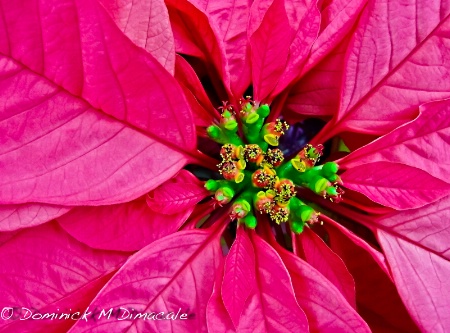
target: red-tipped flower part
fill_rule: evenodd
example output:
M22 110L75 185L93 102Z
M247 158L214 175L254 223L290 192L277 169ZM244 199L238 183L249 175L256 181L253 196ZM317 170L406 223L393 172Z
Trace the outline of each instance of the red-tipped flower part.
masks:
M258 188L267 188L271 186L275 179L275 174L270 172L265 168L263 169L259 169L255 171L252 175L252 185Z
M274 122L272 122L267 124L263 127L262 134L264 139L269 145L274 146L278 146L280 136L284 134L290 126L285 122L278 119Z
M245 146L243 150L243 155L246 161L259 164L264 160L264 155L262 149L256 144L249 144Z
M239 162L233 161L223 162L218 165L219 171L220 174L227 180L232 180L236 182L236 183L240 183L243 179L245 174L241 171L246 168L245 167L245 161L241 160L237 161Z
M340 203L343 199L343 195L345 192L343 189L336 184L334 184L334 185L327 188L324 195L324 198L328 198L331 201L336 203Z
M317 160L323 155L323 151L324 147L322 144L313 145L309 144L305 147L306 155L308 158L317 162Z
M243 153L242 146L236 146L233 144L228 143L228 144L223 145L220 151L220 154L223 160L223 161L227 161L238 160L243 158Z
M232 105L227 101L222 101L222 106L218 107L218 109L221 113L222 114L227 111L234 115L234 109Z
M320 144L316 145L307 144L297 155L296 157L291 160L292 165L300 172L304 172L314 166L322 155L324 147Z
M250 97L246 97L246 99L241 99L239 102L241 106L241 110L239 114L243 122L247 124L252 124L256 122L259 118L259 115L257 114L254 101L252 101Z
M239 199L232 205L230 213L230 218L235 219L240 219L245 217L251 210L251 206L249 202L244 199L239 200Z
M233 198L235 194L234 190L232 188L228 187L220 187L215 193L215 199L217 203L221 206L229 203Z
M274 198L270 194L263 191L259 191L261 192L258 192L254 200L254 202L255 210L260 213L265 213L267 214L271 211L275 204Z
M281 165L284 160L284 156L281 150L277 148L273 149L268 149L265 156L265 161L270 164L274 167L277 167Z
M296 196L295 185L290 179L282 179L277 181L276 180L274 188L276 195L276 201L279 202L283 203L288 202L292 197Z
M276 204L269 213L271 220L278 224L283 223L288 221L289 217L290 211L288 206L282 206L278 204Z
M235 116L229 111L224 111L222 114L221 121L221 125L226 129L232 131L236 129L237 129L237 122Z
M295 213L295 214L302 222L312 224L318 222L318 217L319 215L314 209L307 205L303 205L299 207L298 207Z

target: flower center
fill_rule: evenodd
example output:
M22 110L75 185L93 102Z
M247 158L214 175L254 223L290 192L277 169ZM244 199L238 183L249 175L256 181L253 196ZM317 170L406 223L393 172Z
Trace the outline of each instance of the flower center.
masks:
M224 180L208 180L204 186L214 195L217 204L222 206L233 201L230 212L230 217L250 228L255 228L257 224L256 214L266 214L275 223L290 223L291 229L296 233L301 233L306 224L317 223L319 213L298 198L296 187L303 187L308 188L317 194L336 202L341 202L343 191L339 186L342 182L337 174L339 166L334 162L328 162L322 165L316 165L322 154L323 146L307 144L293 159L286 160L281 150L277 148L280 137L290 128L287 123L279 119L273 122L264 123L270 112L269 105L260 105L249 98L240 101L241 109L237 114L231 105L224 103L220 109L221 113L221 122L208 127L207 132L212 139L222 145L220 152L222 160L217 166Z

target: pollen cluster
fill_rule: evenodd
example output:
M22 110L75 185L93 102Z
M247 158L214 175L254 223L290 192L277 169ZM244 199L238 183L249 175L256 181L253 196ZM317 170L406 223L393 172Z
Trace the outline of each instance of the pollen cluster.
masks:
M339 185L341 181L337 174L338 168L337 163L331 162L315 166L322 155L323 145L307 145L292 159L286 160L281 150L277 148L280 138L289 129L289 125L280 119L265 124L265 120L270 113L269 105L259 105L250 99L240 100L240 109L237 113L231 105L224 103L219 109L222 115L219 123L208 127L207 132L211 138L222 145L220 152L222 160L217 166L223 180L210 180L206 182L205 187L214 194L217 204L222 206L231 202L230 217L237 220L250 228L255 228L257 224L257 216L264 213L275 223L290 223L291 230L297 233L302 231L305 224L317 223L318 213L298 198L296 188L300 186L305 187L324 197L336 202L341 201L343 192Z

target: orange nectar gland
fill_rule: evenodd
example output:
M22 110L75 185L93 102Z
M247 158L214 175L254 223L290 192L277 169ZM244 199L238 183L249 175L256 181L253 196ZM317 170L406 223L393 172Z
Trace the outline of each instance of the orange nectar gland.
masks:
M270 113L269 105L261 105L248 97L241 100L239 104L240 110L236 113L233 106L225 102L219 109L221 116L220 122L208 127L207 132L211 138L222 145L220 152L222 160L217 166L223 180L208 180L204 186L213 194L216 201L220 206L231 202L230 217L245 225L249 228L255 228L257 224L256 213L268 215L271 221L278 223L290 223L291 230L297 233L301 233L305 225L317 222L319 213L296 197L296 186L303 186L335 202L341 201L343 192L339 186L342 182L337 174L339 167L335 162L329 162L319 166L315 166L322 154L323 145L306 145L293 159L286 161L281 150L275 147L279 144L279 138L290 128L287 123L278 119L274 122L264 123L265 119Z

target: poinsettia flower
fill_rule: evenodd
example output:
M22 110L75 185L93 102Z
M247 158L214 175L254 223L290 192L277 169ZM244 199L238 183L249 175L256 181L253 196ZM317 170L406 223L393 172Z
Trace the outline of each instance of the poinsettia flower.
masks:
M441 80L447 76L445 37L447 4L418 2L409 7L396 2L334 1L306 2L298 6L288 1L241 1L213 3L194 1L166 1L168 11L161 1L142 2L104 0L101 4L84 1L68 2L2 3L2 83L5 93L2 167L5 176L0 193L4 222L1 250L4 258L1 306L27 306L38 314L76 307L87 316L78 320L70 331L197 331L238 332L369 331L444 331L450 325L444 296L450 287L444 282L449 269L445 243L449 187L445 174L448 101L421 104L450 96ZM342 180L348 191L341 205L312 194L324 181L314 181L311 189L297 189L300 199L320 205L302 206L309 215L321 210L322 226L310 220L299 235L292 234L292 254L289 228L299 233L292 220L284 221L282 208L252 220L246 196L231 203L239 224L230 224L230 203L235 195L212 180L206 187L182 167L195 164L217 172L216 162L206 154L219 154L219 147L207 140L206 127L215 124L208 132L218 141L224 139L213 130L235 127L233 110L266 112L267 103L271 108L262 145L278 143L284 125L273 125L280 114L291 123L309 116L333 116L324 129L293 160L292 165L312 167L320 155L319 144L335 136L355 151L338 161L344 173L338 177L333 162L322 175ZM4 321L4 331L65 331L75 323L68 321L11 321ZM231 184L245 180L246 162L224 159L220 172ZM140 317L124 317L126 313L171 311L187 313L189 320L144 320ZM289 201L294 192L287 179L279 196ZM101 316L101 309L114 309L115 320L92 320ZM213 173L191 166L197 177L217 178ZM254 100L238 103L251 84ZM11 308L5 314L23 315L24 309ZM264 157L273 165L278 162L276 153ZM188 230L162 237L180 228L193 229L198 225L201 230ZM227 100L221 116L216 109L222 100ZM206 155L196 150L195 128L200 139L198 146ZM195 204L213 194L212 198L194 208ZM292 140L292 132L287 132L287 146ZM58 221L36 226L56 217ZM330 188L328 197L338 199ZM359 148L380 135L388 134ZM127 260L132 251L140 251Z

